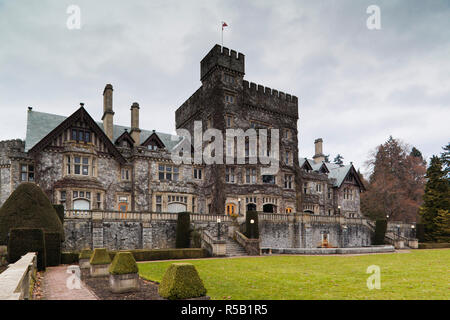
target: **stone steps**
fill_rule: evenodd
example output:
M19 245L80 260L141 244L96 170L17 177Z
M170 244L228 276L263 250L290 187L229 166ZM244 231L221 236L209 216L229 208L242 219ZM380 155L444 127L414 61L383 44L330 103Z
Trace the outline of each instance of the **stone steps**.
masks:
M229 256L243 256L248 255L244 248L241 246L234 240L230 238L229 237L226 241L226 255Z

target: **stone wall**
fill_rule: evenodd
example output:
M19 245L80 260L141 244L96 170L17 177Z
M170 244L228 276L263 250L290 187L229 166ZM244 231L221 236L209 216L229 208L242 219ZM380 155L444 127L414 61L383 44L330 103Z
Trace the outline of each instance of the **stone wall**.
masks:
M142 249L175 248L176 232L176 220L162 220L149 222L127 221L97 221L89 219L65 219L64 225L65 231L65 241L63 244L63 250L68 251L79 251L85 248L102 247L112 250L135 249ZM212 235L216 237L218 229L217 223L209 222L196 222L191 225L197 230L206 230ZM221 234L224 239L228 231L228 223L221 223Z
M352 224L342 225L338 223L313 223L289 222L279 222L263 221L259 223L261 243L261 248L316 248L321 246L323 234L327 235L329 245L333 247L356 247L369 246L371 243L371 230L366 226L362 224Z

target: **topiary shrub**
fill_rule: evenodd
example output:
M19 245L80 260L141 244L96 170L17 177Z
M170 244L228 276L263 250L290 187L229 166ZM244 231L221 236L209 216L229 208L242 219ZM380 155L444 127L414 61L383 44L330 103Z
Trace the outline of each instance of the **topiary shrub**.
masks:
M424 242L425 240L424 224L420 223L417 223L416 226L416 238L417 238L419 242Z
M131 252L118 252L115 256L109 268L109 273L111 274L118 275L125 274L138 273L138 268L135 260Z
M102 265L109 264L111 263L111 259L109 254L106 249L102 248L96 248L93 253L90 259L90 265Z
M245 227L246 225L246 230L245 234L247 238L252 239L259 239L259 230L258 217L258 213L255 211L247 211L246 216L246 222ZM252 225L251 220L255 221Z
M21 183L12 194L8 198L0 209L0 245L7 244L8 234L10 229L25 228L34 228L43 229L43 232L49 233L54 232L60 233L62 239L64 239L64 233L63 226L56 212L48 198L40 188L35 183Z
M57 205L53 205L54 208L58 216L58 217L63 225L64 225L64 206L60 204L55 204Z
M184 263L175 263L170 265L166 271L160 284L158 290L160 296L170 300L183 299L187 299L205 296L207 291L195 268L192 264Z
M84 249L80 252L79 257L79 259L90 259L92 255L93 251L90 249Z
M385 244L385 236L387 228L387 220L376 220L375 231L373 242L374 245L381 245Z
M201 232L197 231L199 230L194 230L191 232L190 247L193 248L201 248L202 242L202 237Z
M39 271L45 270L46 263L46 259L45 240L44 233L42 229L34 228L18 228L14 229L11 229L10 234L8 246L8 263L14 263L20 259L24 255L29 252L37 252L37 267Z
M60 233L44 233L45 240L46 262L46 266L57 266L61 264L61 242Z
M190 213L188 212L180 212L178 214L176 230L176 248L189 248L190 242Z

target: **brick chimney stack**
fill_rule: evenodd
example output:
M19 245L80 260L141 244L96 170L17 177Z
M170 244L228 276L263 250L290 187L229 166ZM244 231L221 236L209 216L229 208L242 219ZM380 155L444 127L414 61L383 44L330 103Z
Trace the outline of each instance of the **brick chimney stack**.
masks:
M111 84L107 84L105 87L103 94L103 101L104 113L102 117L103 123L103 125L105 133L112 142L113 138L113 119L114 115L113 108L113 88Z
M135 146L139 146L140 144L140 135L141 131L139 127L139 104L136 102L134 102L131 107L131 136L135 142Z
M322 138L319 138L315 140L315 154L313 157L315 163L320 163L324 161L325 159L325 157L323 153L323 142Z

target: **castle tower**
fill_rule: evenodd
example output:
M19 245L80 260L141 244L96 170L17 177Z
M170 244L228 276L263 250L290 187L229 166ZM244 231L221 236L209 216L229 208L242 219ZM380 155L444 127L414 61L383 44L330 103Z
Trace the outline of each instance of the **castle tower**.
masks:
M110 140L113 140L113 119L114 115L113 108L113 88L111 84L107 84L105 87L103 94L103 104L104 112L102 117L104 130L106 135L107 135Z

